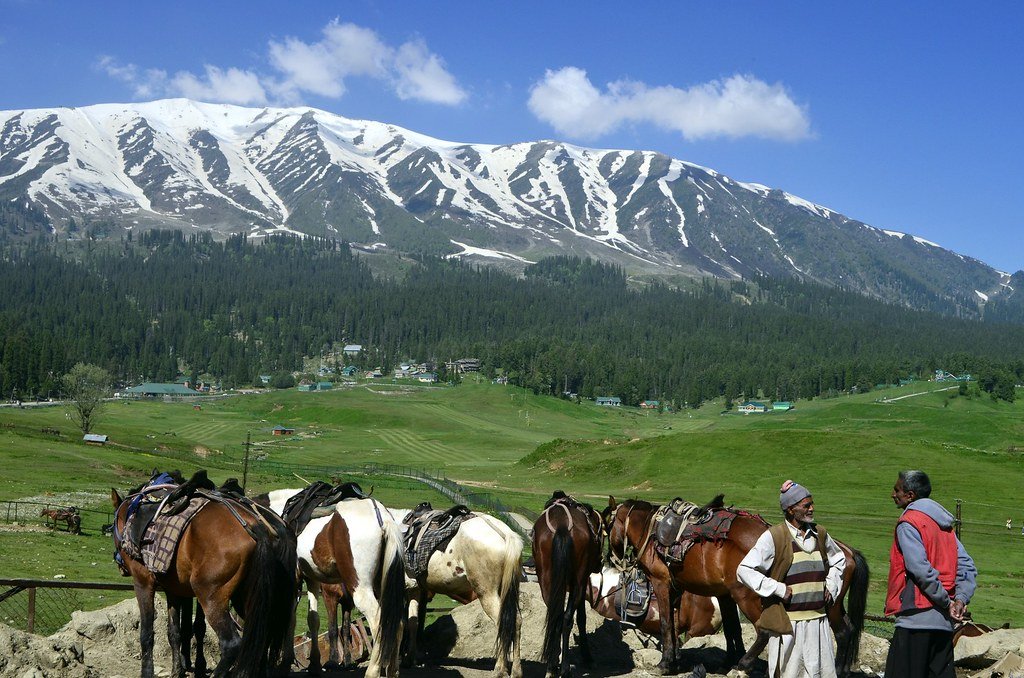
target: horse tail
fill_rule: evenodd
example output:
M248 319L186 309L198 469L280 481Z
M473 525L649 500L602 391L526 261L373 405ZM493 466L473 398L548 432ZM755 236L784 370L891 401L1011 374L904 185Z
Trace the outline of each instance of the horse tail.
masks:
M869 578L870 574L867 562L861 552L853 548L854 569L847 598L848 607L849 629L838 649L837 656L837 673L841 676L848 676L859 653L861 636L864 629L864 621L866 609Z
M518 642L518 627L522 542L518 536L501 523L504 528L501 532L505 541L505 546L500 593L501 602L495 652L497 662L504 662L509 657L513 644Z
M560 525L552 536L550 565L548 575L548 595L542 658L543 663L550 667L559 664L562 629L564 623L567 587L575 587L575 568L572 536L564 525ZM570 604L575 600L576 591L569 592Z
M290 610L295 590L295 557L294 542L281 548L261 523L257 523L249 529L256 543L245 579L245 622L240 649L231 674L247 678L256 678L265 675L268 664L276 664L289 632Z
M378 628L373 632L374 651L382 666L388 669L398 661L403 626L406 610L405 565L402 553L402 537L397 523L391 519L384 521L382 550Z

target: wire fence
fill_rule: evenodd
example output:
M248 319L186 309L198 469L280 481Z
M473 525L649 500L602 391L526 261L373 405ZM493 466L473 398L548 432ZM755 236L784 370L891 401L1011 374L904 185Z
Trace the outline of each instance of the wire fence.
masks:
M106 510L82 508L65 503L16 500L0 500L0 521L9 524L34 525L44 525L53 529L72 532L71 523L59 518L55 520L43 514L44 511L61 511L72 509L81 518L80 526L83 531L101 531L105 525L109 525L112 521L113 512L111 508Z
M42 635L51 635L70 621L73 612L83 609L87 591L105 590L116 591L133 591L132 584L40 580L26 579L0 579L0 622L17 629Z

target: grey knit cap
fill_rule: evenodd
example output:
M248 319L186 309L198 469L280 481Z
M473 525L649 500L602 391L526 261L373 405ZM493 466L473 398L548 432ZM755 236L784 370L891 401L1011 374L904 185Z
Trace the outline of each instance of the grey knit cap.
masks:
M786 480L780 488L780 507L784 511L795 505L811 494L805 487L791 480Z

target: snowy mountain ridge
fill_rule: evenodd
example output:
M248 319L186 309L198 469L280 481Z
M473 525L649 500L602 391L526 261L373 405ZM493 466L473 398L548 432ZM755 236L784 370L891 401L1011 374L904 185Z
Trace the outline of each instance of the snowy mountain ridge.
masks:
M494 145L443 141L386 123L354 120L312 108L249 108L176 99L142 103L0 112L0 228L12 233L88 229L113 235L130 228L171 227L260 236L280 231L337 238L375 248L523 264L551 254L570 253L610 260L640 271L739 278L761 273L792 276L844 287L913 306L951 305L971 313L988 298L1004 293L1010 276L923 239L869 226L799 197L759 184L735 181L711 169L649 151L591 149L555 141Z

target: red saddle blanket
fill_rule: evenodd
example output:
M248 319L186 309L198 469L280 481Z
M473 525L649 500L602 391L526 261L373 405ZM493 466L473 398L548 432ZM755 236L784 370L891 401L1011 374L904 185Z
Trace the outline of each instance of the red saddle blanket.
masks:
M732 524L738 513L734 510L722 508L714 510L708 520L687 525L682 531L679 538L672 544L666 546L655 541L655 550L670 564L682 562L691 546L696 543L702 543L707 542L718 543L726 539Z

